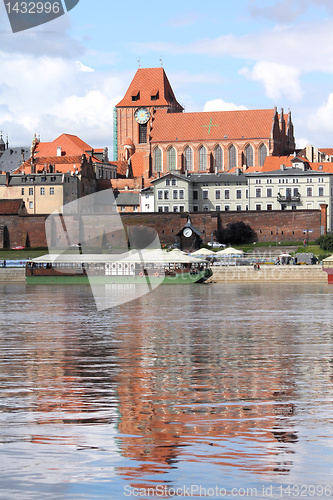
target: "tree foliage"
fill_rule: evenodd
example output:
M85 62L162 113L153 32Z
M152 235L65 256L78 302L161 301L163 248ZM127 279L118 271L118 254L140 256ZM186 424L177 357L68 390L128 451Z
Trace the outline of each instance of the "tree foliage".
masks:
M319 237L315 242L318 246L319 245L322 250L329 251L333 251L333 235L329 234L327 234Z
M257 236L254 230L247 224L241 221L233 223L226 224L226 227L221 229L219 233L219 242L232 245L239 245L243 244L252 243L257 240Z

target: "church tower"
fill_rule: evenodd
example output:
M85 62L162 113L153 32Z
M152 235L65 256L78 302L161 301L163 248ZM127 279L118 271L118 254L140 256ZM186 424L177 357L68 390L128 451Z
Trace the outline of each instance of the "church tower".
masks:
M114 116L114 149L116 153L115 160L122 161L127 161L132 164L132 168L137 174L141 172L145 177L149 177L150 169L150 132L154 119L154 114L157 109L165 109L170 113L179 113L184 111L183 107L178 103L176 99L168 79L163 68L139 68L136 73L124 97L116 106Z

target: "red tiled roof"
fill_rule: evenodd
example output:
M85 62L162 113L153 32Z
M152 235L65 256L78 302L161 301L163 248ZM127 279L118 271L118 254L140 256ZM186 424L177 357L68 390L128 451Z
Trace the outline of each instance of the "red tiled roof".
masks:
M49 165L51 164L55 166L55 171L65 173L68 171L73 171L80 168L82 163L82 155L75 156L56 156L42 157L38 157L34 159L34 163L36 166L36 171L42 171L45 165ZM31 173L31 157L13 173L22 173L23 171L26 173Z
M134 146L133 140L130 138L128 137L125 139L124 146L128 145L129 146Z
M262 171L263 172L268 171L279 170L281 167L281 165L285 165L287 167L292 167L293 165L291 162L294 158L293 154L288 156L268 156L266 157L264 165L261 167L256 167L258 171ZM250 170L248 169L245 171L247 172Z
M180 106L177 102L170 84L163 67L157 68L139 68L136 73L124 97L117 105L117 107L128 106L134 107L147 106L164 106L173 105ZM157 94L157 90L159 93L159 98L156 100L151 100L151 96ZM137 96L140 91L139 99L135 101L132 100L132 96Z
M288 156L270 156L266 157L265 162L263 167L251 167L246 170L246 173L253 172L268 172L281 169L281 165L285 165L287 167L292 167L295 159L296 158L292 155ZM304 158L298 158L299 161L306 163L311 170L324 172L333 173L333 162L310 162Z
M58 138L51 142L45 142L47 143L40 142L37 146L35 152L35 156L42 157L57 156L57 148L59 145L62 149L62 152L69 156L79 155L92 150L91 146L90 146L78 137L74 135L63 133Z
M133 175L133 177L139 177L143 175L144 175L144 158L149 154L145 151L137 151L131 156L131 160Z
M154 120L150 134L152 142L194 141L221 140L231 141L237 139L270 138L275 109L253 110L240 110L234 111L212 112L182 113L168 113L163 109L157 109L154 115Z
M333 163L331 162L318 162L314 163L311 163L309 164L311 169L313 170L325 172L329 173L333 173ZM323 166L322 167L322 168L319 167Z
M17 214L19 211L21 207L23 202L22 199L0 199L0 214L3 215L10 215Z
M320 152L325 154L329 156L332 156L333 154L333 148L322 148L324 149L319 148L319 150Z

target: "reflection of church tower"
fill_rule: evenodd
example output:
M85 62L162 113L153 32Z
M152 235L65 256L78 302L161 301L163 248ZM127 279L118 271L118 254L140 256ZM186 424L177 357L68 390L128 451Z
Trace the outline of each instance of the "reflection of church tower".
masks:
M169 113L182 112L183 108L177 101L163 67L157 68L139 68L136 73L123 99L117 104L114 119L115 148L117 151L117 158L114 158L119 161L124 160L128 161L130 156L134 171L140 171L147 178L150 174L149 155L150 151L149 142L149 134L154 118L154 111L157 109L166 109Z

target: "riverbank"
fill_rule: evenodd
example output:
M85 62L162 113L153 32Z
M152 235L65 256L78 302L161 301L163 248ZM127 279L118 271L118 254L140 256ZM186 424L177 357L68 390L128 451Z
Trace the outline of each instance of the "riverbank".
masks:
M327 273L323 271L321 265L308 266L304 265L296 266L289 265L284 266L262 265L259 270L255 270L252 266L212 266L213 273L212 277L207 282L222 282L226 283L231 282L282 282L305 283L327 283ZM25 268L0 268L0 282L25 282Z
M315 265L311 266L305 265L299 265L295 266L291 265L280 266L272 265L262 265L259 270L255 270L253 266L212 266L213 276L208 280L211 282L222 282L226 283L231 282L281 282L304 283L327 283L328 280L326 272L322 270L321 265Z

